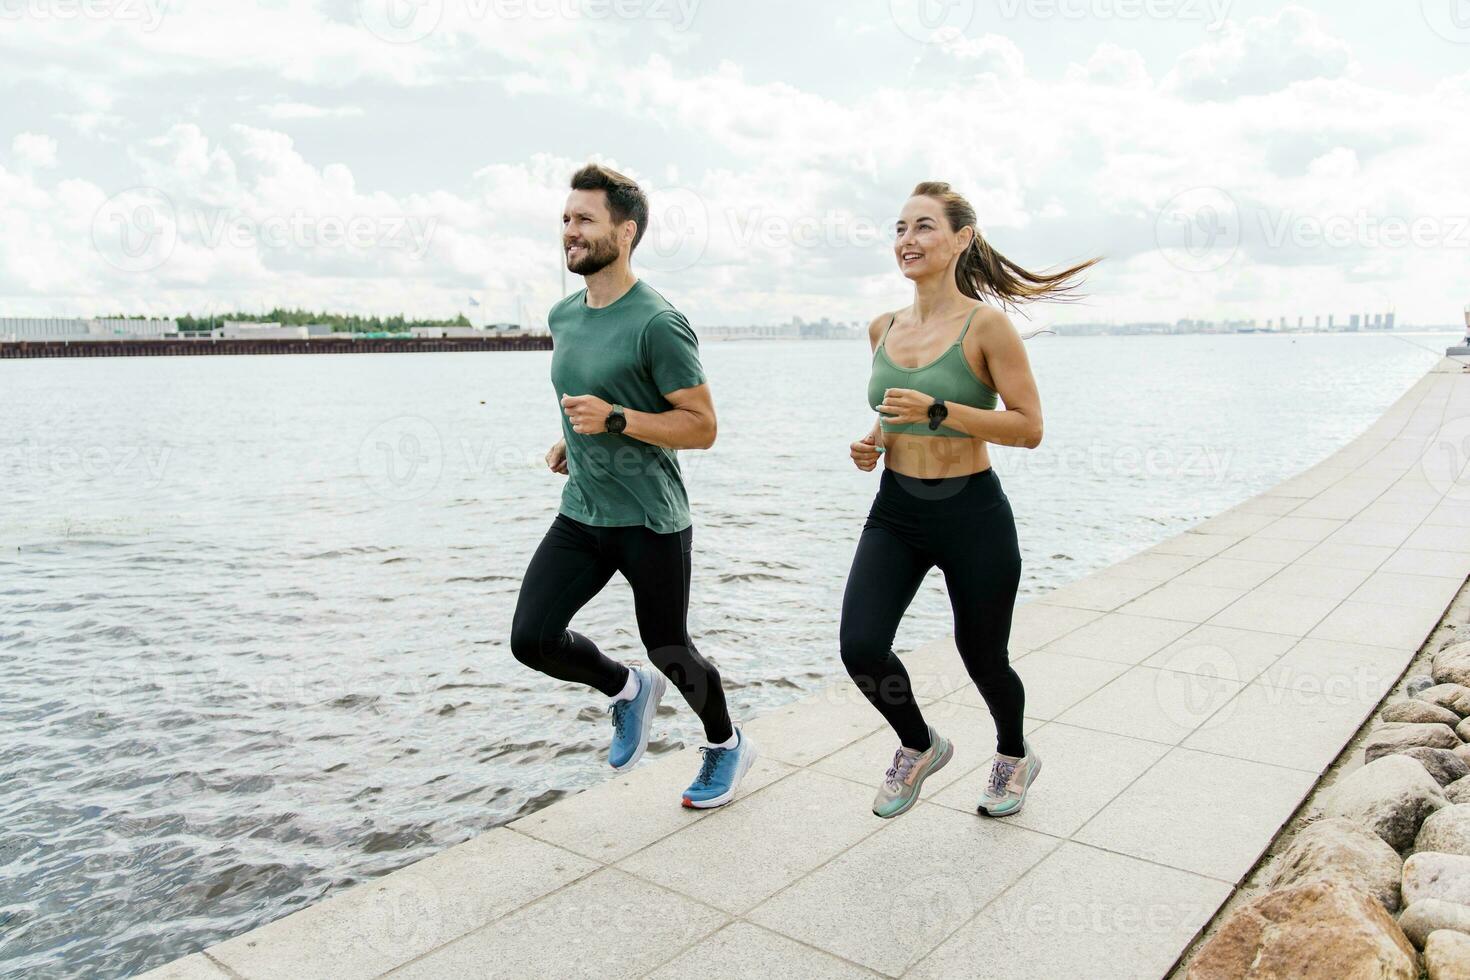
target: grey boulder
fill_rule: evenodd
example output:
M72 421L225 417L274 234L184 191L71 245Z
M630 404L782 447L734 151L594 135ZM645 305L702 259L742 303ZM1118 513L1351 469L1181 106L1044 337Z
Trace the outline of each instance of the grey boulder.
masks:
M1344 818L1376 834L1401 854L1412 845L1421 825L1430 814L1449 804L1442 789L1417 760L1401 755L1391 755L1376 760L1346 775L1323 795L1322 809L1325 816Z

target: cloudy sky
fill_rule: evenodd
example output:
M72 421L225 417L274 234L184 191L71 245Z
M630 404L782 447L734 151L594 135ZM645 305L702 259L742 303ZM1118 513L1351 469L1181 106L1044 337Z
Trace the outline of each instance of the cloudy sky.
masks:
M168 314L295 305L344 311L539 319L562 291L558 227L570 171L592 158L634 174L651 193L655 223L634 265L698 323L778 323L793 317L863 320L908 301L890 249L892 219L917 180L946 179L973 199L990 242L1018 262L1040 267L1102 255L1084 306L1034 308L1037 321L1308 316L1394 309L1407 323L1455 323L1470 291L1470 0L1269 3L1262 0L62 0L0 0L0 315Z

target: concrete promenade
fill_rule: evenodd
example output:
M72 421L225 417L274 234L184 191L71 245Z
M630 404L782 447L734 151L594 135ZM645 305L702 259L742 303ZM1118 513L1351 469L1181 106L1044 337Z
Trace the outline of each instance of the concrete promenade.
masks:
M846 680L746 725L764 754L733 804L712 813L684 810L676 800L698 762L693 749L657 760L450 850L149 974L158 978L568 977L891 977L1162 978L1238 884L1418 650L1470 572L1470 376L1444 359L1355 441L1311 469L1174 538L1018 608L1011 650L1027 689L1027 732L1045 765L1020 815L994 820L973 812L994 746L994 727L948 640L904 656L933 724L957 743L955 761L927 783L924 801L896 821L877 820L868 807L896 740Z

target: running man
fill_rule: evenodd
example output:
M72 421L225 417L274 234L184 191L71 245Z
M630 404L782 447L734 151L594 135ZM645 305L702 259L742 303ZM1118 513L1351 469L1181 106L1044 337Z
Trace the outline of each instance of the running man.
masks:
M563 244L568 270L585 278L586 288L560 301L548 315L554 348L550 376L561 405L564 437L546 454L548 468L567 477L558 514L528 565L513 620L511 648L518 661L555 678L591 686L610 698L613 733L608 762L619 772L633 766L645 752L658 704L671 680L702 721L707 741L701 768L681 799L686 807L709 808L729 803L757 754L753 744L730 720L718 669L696 650L687 630L691 566L692 523L676 450L710 448L717 434L716 416L694 333L685 317L631 271L630 260L648 225L648 200L634 180L591 163L574 174L563 217ZM631 668L606 657L590 639L567 628L573 615L604 588L615 572L621 572L632 588L639 634L654 667Z

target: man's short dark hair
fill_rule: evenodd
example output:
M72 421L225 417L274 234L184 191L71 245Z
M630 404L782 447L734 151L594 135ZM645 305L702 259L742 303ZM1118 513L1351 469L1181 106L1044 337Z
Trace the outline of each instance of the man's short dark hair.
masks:
M630 251L636 249L644 234L649 222L649 211L647 199L643 191L635 181L619 172L597 164L589 163L574 174L571 180L571 189L584 191L601 190L605 192L607 204L614 223L619 224L629 220L635 221L637 227Z

